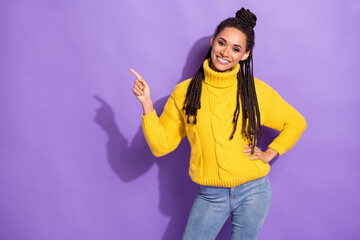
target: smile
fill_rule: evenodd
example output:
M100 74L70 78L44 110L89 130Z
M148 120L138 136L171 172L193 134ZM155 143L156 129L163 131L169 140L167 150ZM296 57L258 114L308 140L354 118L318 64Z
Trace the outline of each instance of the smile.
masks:
M219 62L221 64L227 64L230 62L219 57L217 57L217 62Z

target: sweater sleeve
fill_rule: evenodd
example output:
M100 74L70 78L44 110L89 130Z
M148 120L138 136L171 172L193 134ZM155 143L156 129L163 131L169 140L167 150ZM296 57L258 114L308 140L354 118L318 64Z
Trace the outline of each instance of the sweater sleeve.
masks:
M277 151L280 156L291 149L301 137L307 126L305 118L293 107L288 103L273 89L269 86L265 84L266 86L266 106L261 116L263 119L263 125L274 129L281 132L273 141L268 147L273 149Z
M150 113L146 115L142 115L142 127L145 138L154 156L159 157L163 156L175 150L181 141L184 136L185 138L186 133L182 116L176 105L176 103L173 93L167 101L165 105L164 110L160 117L157 116L156 110L154 110Z

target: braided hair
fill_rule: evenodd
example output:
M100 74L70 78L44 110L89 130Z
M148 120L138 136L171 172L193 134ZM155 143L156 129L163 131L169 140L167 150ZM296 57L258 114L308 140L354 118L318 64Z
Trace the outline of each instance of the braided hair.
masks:
M242 130L241 132L252 145L252 155L254 152L254 147L258 142L262 132L260 121L260 113L255 88L253 73L253 60L252 55L254 44L254 32L253 28L255 27L257 18L250 10L242 8L236 12L236 17L226 19L219 24L214 34L214 38L227 27L232 27L237 29L246 35L246 50L249 54L247 59L239 62L240 69L237 75L238 84L237 85L237 103L233 119L234 127L230 139L231 140L235 134L240 111L240 102L241 100L242 112ZM202 63L201 66L193 77L189 84L186 95L183 108L187 117L187 123L190 123L189 117L194 116L193 124L196 124L197 113L201 106L200 100L202 87L202 83L204 79L204 71ZM211 58L211 53L212 49L211 46L204 60Z

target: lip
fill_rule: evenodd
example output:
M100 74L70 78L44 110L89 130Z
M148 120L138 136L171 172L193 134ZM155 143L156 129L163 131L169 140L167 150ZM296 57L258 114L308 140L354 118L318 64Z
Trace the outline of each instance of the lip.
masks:
M230 63L229 61L218 56L216 56L216 60L219 64L226 65Z

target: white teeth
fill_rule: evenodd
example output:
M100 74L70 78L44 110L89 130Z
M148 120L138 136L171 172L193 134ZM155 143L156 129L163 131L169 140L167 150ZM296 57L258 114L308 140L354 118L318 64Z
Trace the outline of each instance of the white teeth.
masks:
M219 57L218 56L218 60L219 60L224 63L229 63L229 61L227 61Z

